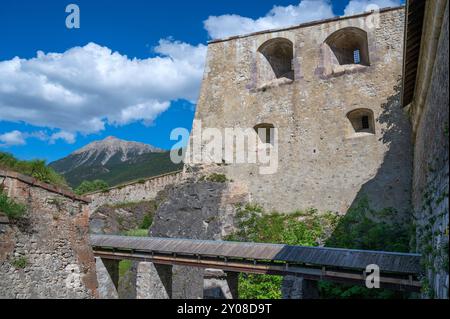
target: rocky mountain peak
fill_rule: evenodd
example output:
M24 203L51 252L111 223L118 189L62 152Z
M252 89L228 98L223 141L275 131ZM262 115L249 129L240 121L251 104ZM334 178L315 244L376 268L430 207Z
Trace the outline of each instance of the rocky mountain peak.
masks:
M79 159L76 164L77 167L91 161L100 162L104 165L113 157L120 156L120 160L124 162L136 156L148 153L160 153L164 151L150 145L138 142L126 141L113 136L109 136L104 139L99 141L95 141L77 150L70 155L75 156Z

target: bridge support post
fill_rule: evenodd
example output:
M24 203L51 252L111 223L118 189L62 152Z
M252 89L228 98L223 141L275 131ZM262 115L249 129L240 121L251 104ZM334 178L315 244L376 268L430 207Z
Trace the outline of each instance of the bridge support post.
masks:
M239 299L239 293L238 289L239 283L238 285L239 277L239 273L235 272L226 272L226 282L227 282L232 299Z
M307 280L303 277L299 276L288 275L283 278L282 289L282 299L319 299L319 294L318 285L316 281Z
M96 256L96 269L98 285L99 299L119 299L117 287L114 283L102 259Z
M204 269L194 267L182 266L173 266L173 270L172 299L203 299L204 295Z
M119 264L120 260L102 258L100 259L108 272L110 278L116 289L117 291L119 288Z
M172 298L172 266L156 264L149 262L139 262L137 269L136 292L136 299L168 299Z
M119 281L119 260L105 259L102 258L102 261L109 274L112 281L116 289L118 289Z

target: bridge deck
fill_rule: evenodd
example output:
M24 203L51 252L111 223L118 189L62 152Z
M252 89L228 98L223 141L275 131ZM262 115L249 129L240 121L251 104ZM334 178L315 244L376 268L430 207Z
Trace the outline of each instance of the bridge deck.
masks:
M361 275L368 265L373 264L378 265L382 274L386 276L397 276L411 280L421 273L420 254L397 253L328 248L292 246L286 245L214 241L142 237L131 237L96 235L91 235L91 243L97 256L109 257L117 259L158 260L163 263L172 264L187 264L202 267L218 265L229 269L234 267L243 271L258 272L258 269L266 269L260 273L269 273L271 268L275 272L281 273L288 269L294 271L292 266L307 267L300 270L322 277L324 269L331 270L339 270L349 273ZM270 266L261 268L262 264ZM417 282L413 285L418 286Z

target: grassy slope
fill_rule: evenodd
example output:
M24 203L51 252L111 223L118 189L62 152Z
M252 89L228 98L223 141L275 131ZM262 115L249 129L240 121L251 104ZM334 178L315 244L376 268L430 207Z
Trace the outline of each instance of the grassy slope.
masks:
M0 152L0 169L5 170L9 170L33 177L43 182L59 186L65 187L67 184L65 180L61 175L57 173L50 167L46 165L45 161L41 160L24 161L16 159L13 155L4 152Z

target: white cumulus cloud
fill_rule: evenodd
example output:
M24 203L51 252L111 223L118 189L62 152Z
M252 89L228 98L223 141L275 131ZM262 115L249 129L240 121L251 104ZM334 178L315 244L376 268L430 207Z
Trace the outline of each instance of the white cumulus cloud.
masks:
M76 132L92 133L104 130L105 124L122 125L137 121L142 121L149 124L160 114L170 107L170 102L181 99L196 101L203 72L206 48L203 44L195 46L170 40L160 40L155 50L158 56L145 59L130 58L103 46L91 42L83 47L75 47L62 53L48 53L38 52L36 58L26 59L17 58L0 62L0 120L22 122L41 127L61 130L47 138L51 143L61 138L69 143L75 142ZM3 139L13 140L13 135L4 135ZM16 143L21 141L16 133Z
M67 143L71 144L75 143L76 139L76 135L73 133L61 131L54 133L49 133L43 130L31 132L22 132L18 130L15 130L1 134L0 135L0 147L6 147L22 145L26 145L29 138L37 139L41 141L49 142L50 144L54 144L58 140L63 140Z
M69 144L71 144L75 143L76 139L76 137L74 133L72 133L64 131L60 131L50 135L48 138L50 144L54 144L57 140L62 140Z
M253 19L232 14L217 16L211 16L204 22L204 26L210 37L214 39L250 33L270 29L286 27L310 21L319 20L329 18L334 16L330 0L301 0L298 5L280 6L275 6L263 17L257 19Z
M249 18L234 14L228 14L217 16L210 16L204 22L204 26L211 38L215 39L251 33L265 30L281 28L295 25L307 22L325 19L334 17L332 2L329 0L301 0L298 5L280 6L274 6L265 16L255 19ZM344 15L351 15L369 11L374 9L373 4L380 8L398 6L403 2L400 0L350 0L344 11Z
M23 133L17 130L16 130L2 134L0 134L0 146L6 147L10 146L21 145L25 145L26 143L26 139Z
M376 6L380 8L391 7L396 7L402 4L400 0L351 0L344 10L344 15L352 15L364 12L373 10L375 5Z

